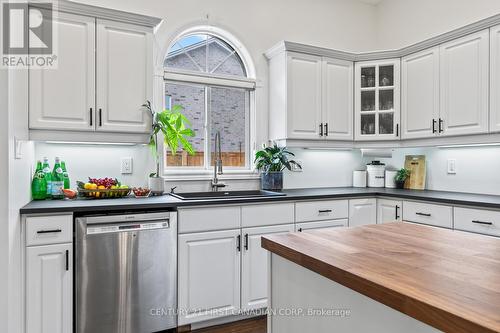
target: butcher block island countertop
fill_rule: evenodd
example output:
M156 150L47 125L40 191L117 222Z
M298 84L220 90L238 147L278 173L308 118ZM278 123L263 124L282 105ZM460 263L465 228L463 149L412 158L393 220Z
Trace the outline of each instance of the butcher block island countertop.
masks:
M277 255L400 312L442 331L449 332L500 332L500 239L484 236L408 223L389 223L380 225L375 225L266 236L262 238L262 247Z

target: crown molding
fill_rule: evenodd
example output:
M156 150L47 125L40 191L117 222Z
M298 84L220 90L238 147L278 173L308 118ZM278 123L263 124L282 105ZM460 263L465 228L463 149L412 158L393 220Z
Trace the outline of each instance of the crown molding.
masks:
M58 11L94 17L98 18L139 25L154 28L163 20L159 18L112 9L84 4L65 0L59 0L54 2L54 9ZM43 0L30 0L30 6L44 9L44 4Z
M296 52L319 56L330 57L342 60L353 61L363 61L378 60L394 58L400 58L459 38L479 31L487 29L500 24L500 14L495 15L462 27L405 47L400 49L375 51L369 52L355 53L315 46L288 41L281 41L268 50L265 54L266 58L270 59L283 52Z

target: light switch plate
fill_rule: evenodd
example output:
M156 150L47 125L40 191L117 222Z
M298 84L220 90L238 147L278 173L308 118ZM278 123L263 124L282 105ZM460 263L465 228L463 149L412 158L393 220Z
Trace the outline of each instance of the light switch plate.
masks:
M450 174L456 174L457 172L457 163L456 159L448 159L447 162L447 173Z
M133 171L133 167L132 163L133 163L132 157L124 157L122 158L121 159L121 174L131 174Z

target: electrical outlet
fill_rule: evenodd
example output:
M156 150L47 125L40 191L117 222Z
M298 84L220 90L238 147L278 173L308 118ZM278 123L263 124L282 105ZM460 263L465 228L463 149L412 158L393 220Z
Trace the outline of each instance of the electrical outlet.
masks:
M131 174L133 171L133 167L132 163L133 163L132 157L124 157L122 158L121 159L121 174Z
M456 174L457 172L457 163L456 159L448 159L447 162L447 173L450 174Z
M297 166L298 165L292 164L292 168L291 171L296 172L302 172L302 169ZM303 162L300 160L296 160L297 163L303 167Z

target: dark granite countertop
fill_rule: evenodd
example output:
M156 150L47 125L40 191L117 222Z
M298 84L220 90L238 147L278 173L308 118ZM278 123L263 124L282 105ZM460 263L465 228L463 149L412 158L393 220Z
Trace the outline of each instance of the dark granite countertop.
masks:
M453 205L466 205L500 209L500 195L487 195L455 192L424 190L408 190L381 188L364 188L340 187L334 188L288 189L283 191L287 196L274 197L219 199L213 199L190 201L183 201L168 195L162 196L137 199L133 197L116 199L93 199L32 201L20 209L20 214L54 213L63 212L86 213L99 213L113 211L146 210L153 209L175 209L179 207L203 205L236 204L298 200L330 199L364 197L388 197L415 200L420 200Z

